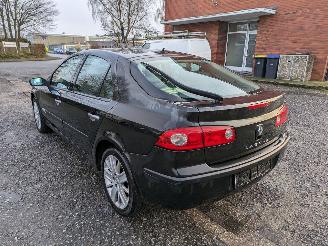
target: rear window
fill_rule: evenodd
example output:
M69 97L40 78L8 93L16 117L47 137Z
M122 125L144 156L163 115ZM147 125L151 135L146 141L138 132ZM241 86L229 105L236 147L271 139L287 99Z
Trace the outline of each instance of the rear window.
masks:
M166 57L161 58L157 58L141 61L136 64L138 70L142 73L146 80L161 91L186 99L204 100L204 95L198 95L179 88L174 81L186 87L192 88L200 91L213 93L223 98L230 98L234 97L245 96L261 88L253 83L243 78L221 66L206 60L196 59L174 59ZM155 72L149 68L154 68L162 73Z

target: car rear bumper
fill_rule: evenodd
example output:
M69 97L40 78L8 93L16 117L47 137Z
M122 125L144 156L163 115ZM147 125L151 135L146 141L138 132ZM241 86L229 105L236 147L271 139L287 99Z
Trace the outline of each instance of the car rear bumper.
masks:
M269 172L276 166L279 160L283 155L290 138L287 134L284 134L276 143L248 156L231 161L228 163L221 164L217 167L210 167L205 164L192 167L185 169L180 173L188 175L175 177L165 175L146 168L143 169L143 181L139 186L144 199L151 202L161 203L163 205L178 208L187 208L195 206L205 200L213 199L217 199L226 195L232 192L237 191L241 188L236 187L236 175L258 167L262 163L266 163L271 162ZM265 175L262 175L251 180L249 183L254 183L260 179Z

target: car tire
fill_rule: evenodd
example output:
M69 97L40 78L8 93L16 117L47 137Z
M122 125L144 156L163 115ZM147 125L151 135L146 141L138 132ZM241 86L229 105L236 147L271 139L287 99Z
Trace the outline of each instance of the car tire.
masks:
M41 110L40 109L39 105L36 99L33 99L32 103L34 119L36 126L37 130L41 133L47 133L51 132L51 129L47 126L46 121L43 115Z
M107 197L112 207L116 212L122 216L129 217L136 215L139 211L141 207L141 201L139 193L136 185L134 179L132 172L129 165L129 162L125 155L116 149L111 148L104 151L101 160L101 174L102 182Z

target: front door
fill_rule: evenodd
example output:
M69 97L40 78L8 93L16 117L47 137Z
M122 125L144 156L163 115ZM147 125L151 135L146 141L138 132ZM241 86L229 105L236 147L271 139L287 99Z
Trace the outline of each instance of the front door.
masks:
M62 63L56 70L51 77L50 84L48 88L41 96L40 100L40 105L45 116L52 125L54 127L59 131L63 131L62 130L63 113L65 110L62 104L62 94L64 93L72 87L74 81L74 77L83 59L84 56L78 55L70 58Z
M227 44L226 59L225 66L233 70L243 72L252 72L253 62L253 58L255 51L256 44L257 26L257 22L249 22L245 23L229 23L229 29L227 37Z
M69 136L72 141L83 150L90 151L93 142L96 134L101 124L103 117L102 112L106 112L114 106L114 102L100 97L101 87L110 74L111 63L108 61L98 57L90 55L86 59L77 77L74 87L74 91L68 93L63 96L63 104L67 110L63 120L64 130L65 134Z

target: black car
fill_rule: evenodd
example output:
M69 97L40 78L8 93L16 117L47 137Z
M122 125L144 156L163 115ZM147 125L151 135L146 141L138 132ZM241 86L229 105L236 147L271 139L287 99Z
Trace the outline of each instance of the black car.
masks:
M30 82L33 87L31 97L37 129L41 134L53 130L89 156L90 160L101 174L106 193L113 208L120 214L126 216L133 215L144 202L158 203L175 208L189 208L209 199L217 199L258 180L274 168L282 155L289 140L286 128L288 109L281 93L273 91L265 91L255 84L218 65L204 59L185 54L168 52L148 52L140 50L92 50L79 53L65 60L48 79L34 78Z

